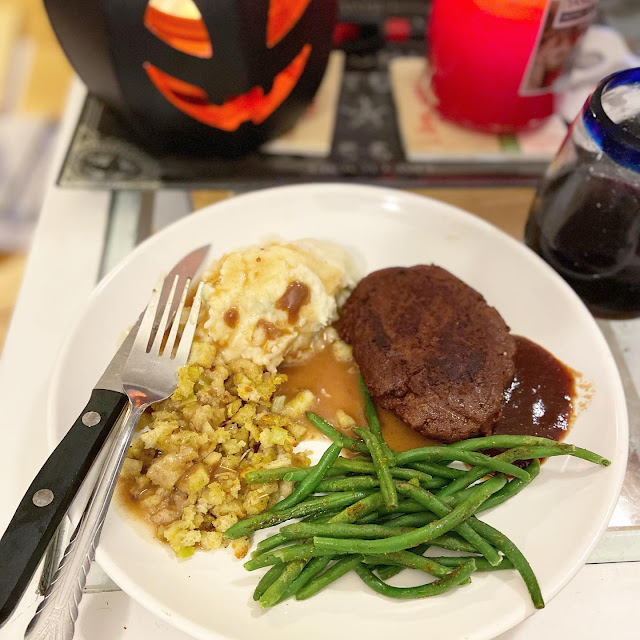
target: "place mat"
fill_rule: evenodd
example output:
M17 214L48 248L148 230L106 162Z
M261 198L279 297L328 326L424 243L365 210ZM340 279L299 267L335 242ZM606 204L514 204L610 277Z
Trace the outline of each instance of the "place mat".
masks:
M408 160L414 162L426 161L435 162L473 162L480 163L484 161L519 162L550 162L566 134L567 127L559 116L555 115L546 120L540 127L514 136L503 136L475 131L459 126L444 119L436 109L436 99L430 87L430 70L428 61L422 56L397 58L391 61L389 71L403 148Z
M336 50L331 53L324 77L316 95L303 116L290 131L262 146L262 151L269 154L296 155L315 157L327 157L331 151L339 97L344 67L345 53Z

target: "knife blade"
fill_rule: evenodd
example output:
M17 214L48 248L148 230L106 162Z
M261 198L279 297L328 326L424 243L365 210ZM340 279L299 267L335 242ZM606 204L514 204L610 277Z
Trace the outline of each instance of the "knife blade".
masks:
M34 573L50 541L112 429L128 405L128 400L122 389L121 372L135 340L141 319L141 315L119 348L92 391L89 401L61 442L43 465L20 502L14 515L0 541L0 627L5 623L17 605ZM171 283L176 276L193 279L209 252L210 246L206 245L190 253L176 264L164 280ZM160 309L165 303L170 287L163 287ZM175 314L178 302L176 302L170 313Z

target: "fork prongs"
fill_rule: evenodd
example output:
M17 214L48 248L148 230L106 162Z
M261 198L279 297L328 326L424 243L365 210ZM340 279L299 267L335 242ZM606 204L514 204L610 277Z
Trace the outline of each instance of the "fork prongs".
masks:
M143 315L134 343L134 349L147 352L149 343L151 338L161 293L163 288L164 278L161 278L154 288L149 301Z
M156 355L161 355L163 340L171 320L170 313L179 277L177 274L171 284L171 286L162 314L153 342L149 348L149 352ZM190 282L187 279L187 288Z
M198 320L201 303L201 295L203 282L200 282L193 300L190 312L179 343L175 356L176 361L182 364L186 363L190 352ZM174 329L177 334L177 322L183 310L188 287L188 283L184 291L174 323L172 327L168 343L173 345L172 336Z

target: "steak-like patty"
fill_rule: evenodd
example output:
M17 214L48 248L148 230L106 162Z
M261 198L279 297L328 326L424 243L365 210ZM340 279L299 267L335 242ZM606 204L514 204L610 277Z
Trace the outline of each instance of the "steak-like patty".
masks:
M487 433L500 416L504 388L513 379L515 342L500 314L476 291L444 269L436 266L419 265L410 268L396 267L376 271L361 280L343 307L339 325L340 336L353 347L353 353L367 387L380 405L394 413L409 426L427 436L445 442L453 442Z

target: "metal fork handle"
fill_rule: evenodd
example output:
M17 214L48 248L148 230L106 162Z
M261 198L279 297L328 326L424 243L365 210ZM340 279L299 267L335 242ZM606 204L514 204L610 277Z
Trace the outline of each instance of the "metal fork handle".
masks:
M126 421L122 422L109 446L107 457L84 513L73 535L49 588L27 628L24 638L28 640L72 640L79 607L90 566L95 554L106 515L135 427L146 405L132 406Z

